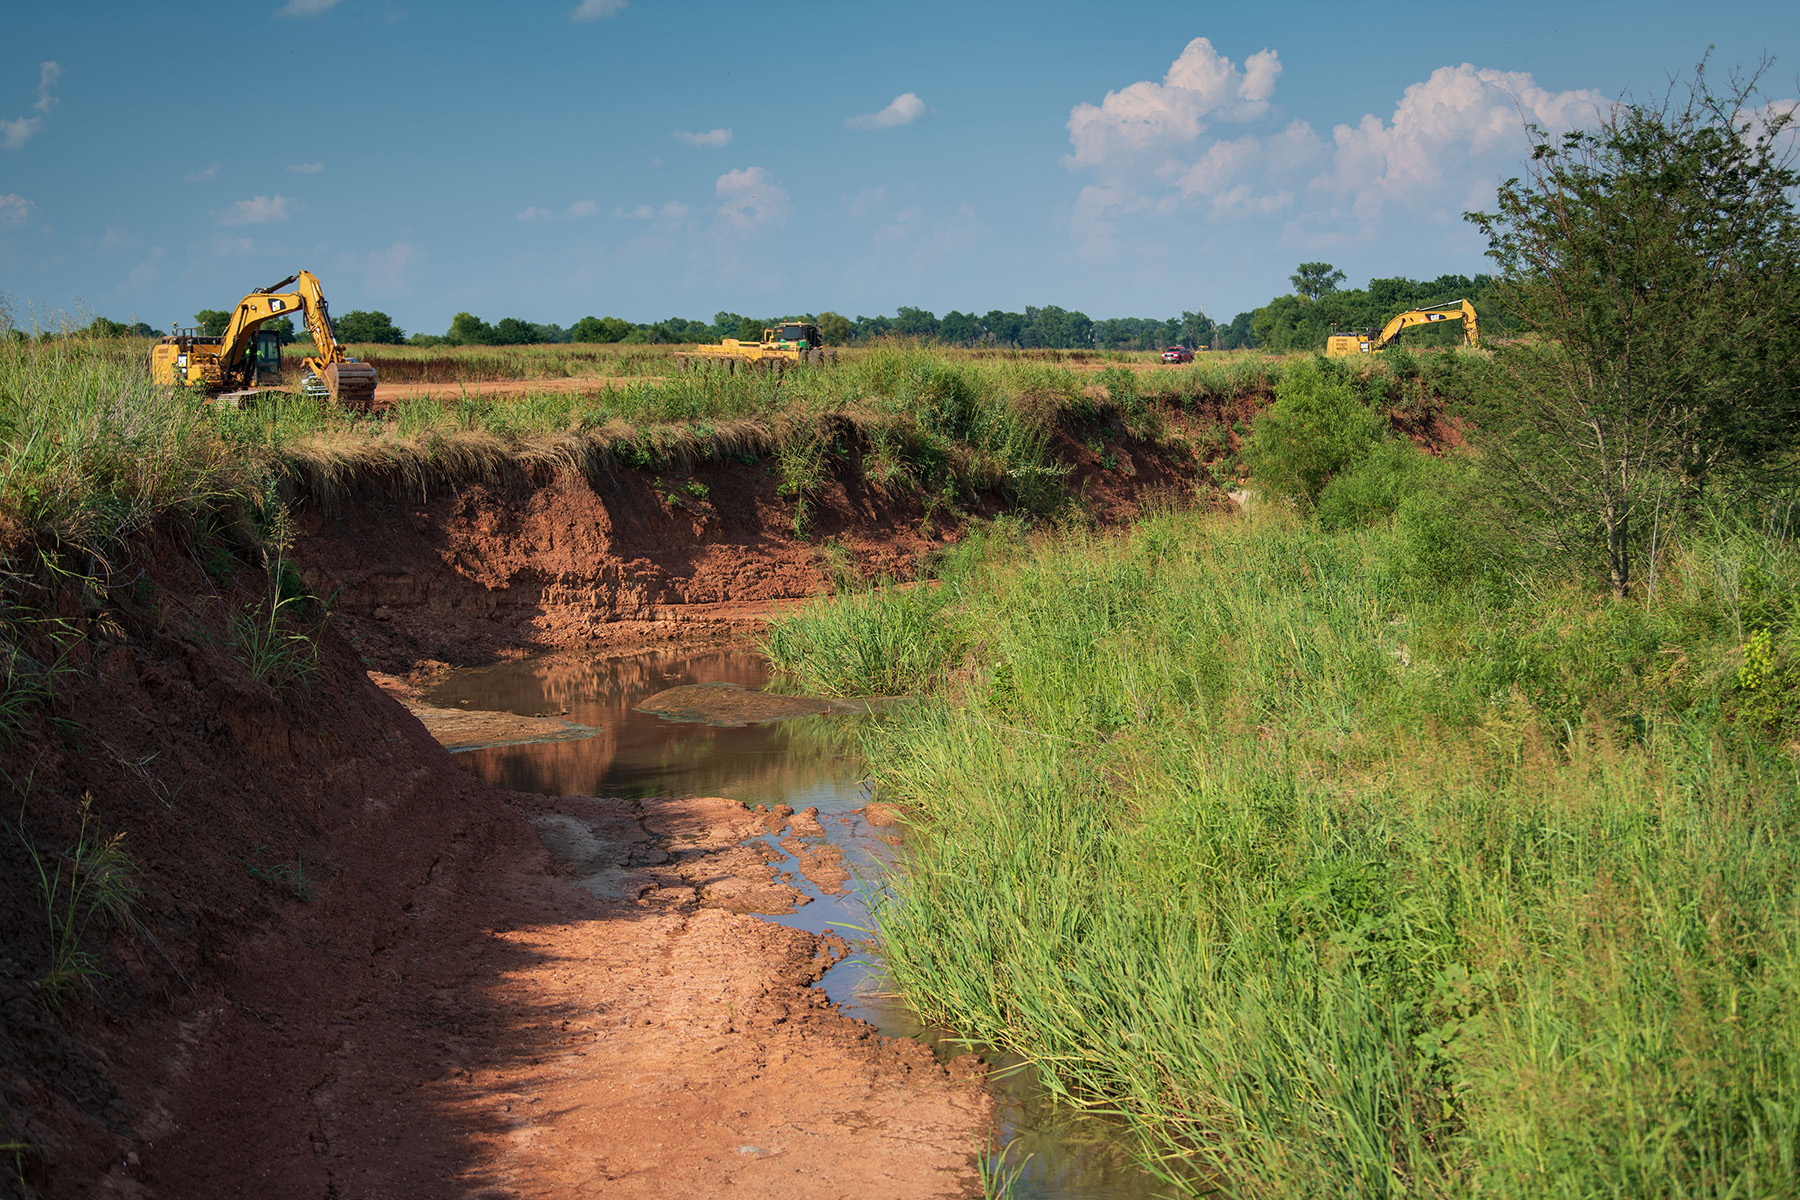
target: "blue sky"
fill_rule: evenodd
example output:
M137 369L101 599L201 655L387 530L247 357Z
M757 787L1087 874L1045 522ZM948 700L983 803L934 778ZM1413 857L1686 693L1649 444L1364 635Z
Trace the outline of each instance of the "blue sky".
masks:
M383 309L408 331L442 332L457 310L567 325L587 314L637 319L836 310L855 317L910 304L942 312L1057 304L1101 316L1232 315L1283 291L1296 262L1324 258L1360 284L1372 275L1472 273L1484 268L1481 239L1458 218L1521 161L1520 111L1552 126L1582 122L1602 98L1657 93L1708 50L1720 72L1774 55L1770 98L1800 95L1800 5L1788 2L1464 5L1400 10L1337 4L675 4L664 0L456 3L415 0L255 0L247 4L51 4L9 0L0 39L0 292L24 321L72 310L169 326L305 267L320 275L335 310Z

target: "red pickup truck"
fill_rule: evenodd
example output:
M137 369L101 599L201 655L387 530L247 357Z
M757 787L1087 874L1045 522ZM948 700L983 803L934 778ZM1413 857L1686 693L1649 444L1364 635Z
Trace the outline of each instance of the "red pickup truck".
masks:
M1163 350L1161 354L1161 360L1166 363L1180 363L1193 361L1195 356L1193 351L1181 346L1172 346Z

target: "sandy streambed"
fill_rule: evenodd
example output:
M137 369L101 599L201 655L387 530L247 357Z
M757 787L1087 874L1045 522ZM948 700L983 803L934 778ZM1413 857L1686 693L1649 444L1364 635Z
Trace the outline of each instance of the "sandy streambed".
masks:
M986 1124L991 1104L973 1058L942 1067L924 1045L876 1036L870 1026L839 1014L812 984L848 949L840 939L768 923L744 913L788 910L798 892L780 881L752 837L767 828L768 817L731 800L708 798L638 801L555 796L520 801L553 857L553 878L517 882L572 918L499 929L483 951L515 962L504 984L533 1019L501 1030L509 1052L477 1063L449 1087L451 1103L477 1122L503 1120L488 1140L486 1178L509 1195L906 1197L962 1194L970 1184L970 1134Z

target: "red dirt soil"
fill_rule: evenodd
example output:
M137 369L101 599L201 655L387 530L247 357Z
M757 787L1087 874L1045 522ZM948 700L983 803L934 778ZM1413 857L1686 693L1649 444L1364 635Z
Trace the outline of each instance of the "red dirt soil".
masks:
M839 1015L811 985L840 948L750 916L793 901L763 853L738 843L767 822L725 802L521 798L478 783L366 674L550 648L741 633L772 608L829 590L824 539L844 547L859 572L907 577L954 531L910 495L882 493L847 471L814 499L814 542L793 536L792 509L760 466L696 467L704 501L635 470L599 482L569 475L516 495L475 486L413 503L377 497L349 512L306 512L296 556L315 592L336 597L333 618L312 630L319 666L304 682L276 688L252 675L231 622L269 588L261 568L175 531L145 537L107 591L50 590L43 604L81 634L57 701L0 750L16 827L0 840L0 1137L0 1194L61 1197L716 1196L912 1197L965 1194L990 1105L972 1063L941 1066L926 1050ZM143 892L129 928L93 920L82 946L96 957L94 987L53 1006L41 988L52 948L30 846L47 866L72 868L85 795L91 836L122 834ZM1191 491L1192 460L1100 430L1062 447L1096 520L1127 520L1154 490Z
M961 536L958 518L928 511L916 492L881 489L845 464L810 501L810 527L804 540L794 534L794 503L777 492L777 478L767 465L703 463L686 472L621 469L600 481L566 473L534 489L513 492L477 483L419 502L376 497L339 511L301 510L303 535L295 552L309 588L333 599L335 616L370 666L402 675L429 661L472 664L510 653L734 636L760 627L769 613L833 591L833 556L863 578L914 579L937 549ZM1066 432L1058 439L1057 457L1072 467L1067 484L1102 525L1128 522L1155 499L1192 502L1194 459L1105 427ZM705 488L703 499L685 490L690 480Z
M988 1102L969 1068L952 1075L917 1044L891 1042L835 1012L810 985L833 955L817 938L723 910L777 881L754 855L714 868L657 845L684 816L576 798L556 803L589 825L613 879L644 868L643 891L622 885L595 895L554 862L533 830L547 806L485 787L459 768L400 704L374 687L345 638L321 630L322 663L307 685L272 691L231 654L227 618L266 585L252 566L202 572L200 549L168 535L140 547L143 576L90 603L65 593L60 607L85 632L77 676L56 710L1 753L22 836L0 838L0 1140L16 1145L0 1193L61 1197L576 1196L604 1186L608 1195L926 1196L962 1194ZM83 794L91 796L90 833L123 833L143 890L135 928L105 932L97 919L85 944L105 973L93 991L52 1008L39 988L50 946L26 842L67 867Z

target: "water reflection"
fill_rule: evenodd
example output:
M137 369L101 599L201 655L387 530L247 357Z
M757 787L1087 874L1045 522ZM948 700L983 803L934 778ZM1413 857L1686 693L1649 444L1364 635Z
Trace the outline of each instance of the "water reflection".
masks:
M859 811L869 799L856 746L857 721L868 719L848 716L805 717L736 729L675 722L632 710L635 703L683 683L726 682L757 689L771 682L767 660L742 649L654 651L627 657L526 660L454 673L428 695L431 705L534 716L551 713L604 731L600 736L578 741L493 748L460 753L457 760L483 779L505 788L542 794L627 796L712 795L758 804L816 807L828 838L842 850L854 877L845 896L825 896L801 876L791 858L784 864L813 901L787 916L764 918L821 933L834 929L854 944L865 940L871 902L898 851L884 839L895 831L869 827ZM1148 1177L1128 1165L1107 1124L1053 1105L1026 1070L999 1079L1001 1141L1014 1143L1007 1162L1030 1160L1013 1193L1022 1200L1146 1200L1162 1194ZM848 1013L868 1021L889 1036L920 1038L946 1057L965 1051L943 1031L924 1027L887 988L878 960L858 952L830 971L819 986Z

